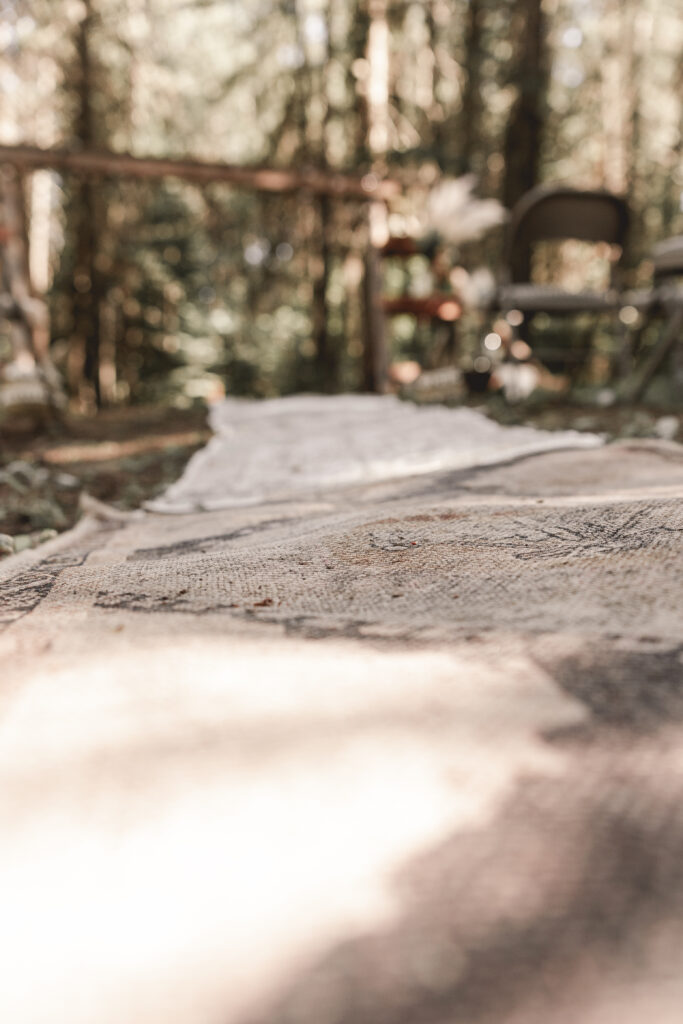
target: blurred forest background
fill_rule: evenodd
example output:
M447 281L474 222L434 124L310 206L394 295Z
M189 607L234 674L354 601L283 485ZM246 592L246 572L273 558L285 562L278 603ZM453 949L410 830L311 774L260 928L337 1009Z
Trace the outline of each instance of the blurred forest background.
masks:
M141 157L188 157L237 165L336 172L374 183L388 177L399 182L404 193L391 205L387 228L394 235L415 229L414 195L443 176L476 175L478 197L498 199L508 209L533 183L563 181L579 187L603 187L627 195L634 215L626 263L633 286L647 280L649 248L660 238L683 230L683 22L679 0L0 0L0 144L128 152ZM181 405L227 393L264 396L304 389L354 390L363 382L363 256L368 244L368 204L362 197L300 189L279 194L218 182L201 185L171 177L149 181L38 170L24 177L31 287L49 300L52 355L78 407L165 400ZM482 263L495 272L501 249L501 227L455 255L470 269ZM392 357L421 358L420 335L398 318L392 325ZM0 360L9 358L9 338L0 337Z

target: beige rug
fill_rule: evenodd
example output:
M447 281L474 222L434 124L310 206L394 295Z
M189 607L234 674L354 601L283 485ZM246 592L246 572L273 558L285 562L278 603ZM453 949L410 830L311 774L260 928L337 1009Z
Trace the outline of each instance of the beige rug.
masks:
M480 466L462 448L484 450L477 420L464 423L434 469L418 454L379 469L367 421L344 410L347 441L341 452L317 412L307 419L297 399L288 423L285 408L242 406L255 434L236 423L238 479L217 462L218 444L199 457L159 511L116 517L94 510L69 536L0 565L0 944L3 954L0 1018L18 1024L179 1024L484 1022L494 1024L679 1024L683 1002L683 626L683 451L673 444L636 442L567 449L525 456L502 444L503 464ZM288 453L297 433L308 456L302 472L273 472L273 445ZM335 450L338 476L321 477L318 453ZM531 433L524 443L551 447L559 441ZM276 437L263 424L271 411L281 418ZM400 411L388 399L387 422Z

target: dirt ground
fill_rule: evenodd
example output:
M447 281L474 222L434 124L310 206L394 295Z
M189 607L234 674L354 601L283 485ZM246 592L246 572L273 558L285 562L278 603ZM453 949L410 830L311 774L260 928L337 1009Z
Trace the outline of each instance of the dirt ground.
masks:
M71 527L79 519L81 497L84 493L120 509L132 509L162 491L179 476L190 457L210 436L205 407L188 410L138 406L103 410L95 417L69 415L35 435L5 433L0 436L0 557L38 544Z
M200 406L187 410L153 406L136 406L102 410L96 417L70 414L36 434L0 434L0 557L34 546L71 527L79 519L81 495L86 494L120 509L132 509L161 492L181 474L190 456L210 438L206 408ZM510 404L489 395L469 403L503 424L527 424L550 430L571 428L602 433L609 439L620 437L655 437L683 441L683 412L662 414L661 410L639 407L614 406L605 408L560 402Z
M603 434L608 441L620 438L656 438L683 442L683 408L674 410L643 405L614 405L603 407L564 400L544 401L533 398L525 402L509 403L499 396L488 396L484 399L473 400L468 403L504 425L527 425L546 430L560 430L573 429Z

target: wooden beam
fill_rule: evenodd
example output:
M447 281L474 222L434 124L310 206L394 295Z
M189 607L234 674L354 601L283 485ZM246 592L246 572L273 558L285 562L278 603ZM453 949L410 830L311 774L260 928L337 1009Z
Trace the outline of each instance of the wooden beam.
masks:
M370 243L365 253L363 282L364 322L363 390L383 394L388 392L388 356L385 319L381 301L382 281L379 251Z
M247 167L185 159L144 158L106 151L42 149L34 146L16 145L0 145L0 164L9 164L25 172L43 168L95 177L126 177L144 179L155 179L171 176L198 183L223 182L258 191L279 193L306 190L314 193L372 201L388 199L402 191L399 182L369 174L360 178L314 169L292 170L260 167Z

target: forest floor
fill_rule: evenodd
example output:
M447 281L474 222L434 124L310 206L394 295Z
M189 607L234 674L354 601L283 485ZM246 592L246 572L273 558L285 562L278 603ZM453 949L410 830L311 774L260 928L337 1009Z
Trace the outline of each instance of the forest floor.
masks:
M0 440L0 557L40 544L74 525L81 513L82 494L127 511L156 496L179 477L192 454L210 438L205 407L181 410L153 405L108 409L95 416L70 415L36 436L5 434ZM508 404L500 399L487 397L469 403L503 424L528 424L548 431L571 428L604 434L607 438L654 437L683 441L683 411L665 414L644 406L599 408L576 405L566 402Z
M81 513L81 496L85 494L122 510L133 509L162 491L178 478L192 454L210 438L206 409L201 407L188 410L151 406L110 408L94 416L68 415L36 436L6 434L2 436L0 447L0 557L36 545L73 526Z

